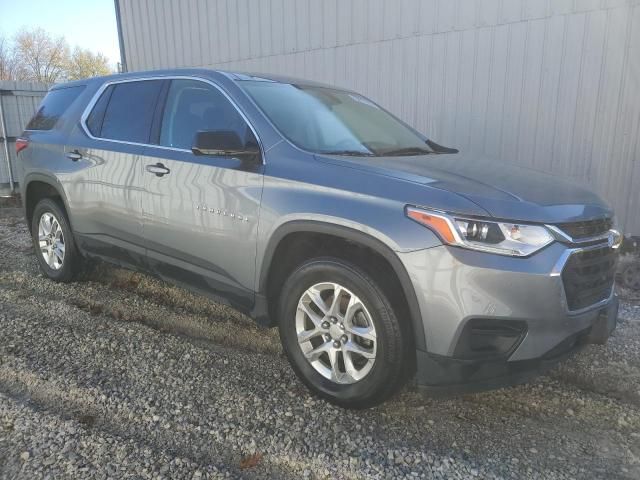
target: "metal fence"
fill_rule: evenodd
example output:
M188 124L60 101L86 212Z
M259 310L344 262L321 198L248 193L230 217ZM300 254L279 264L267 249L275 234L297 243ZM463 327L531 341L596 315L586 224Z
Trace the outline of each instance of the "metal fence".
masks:
M0 194L10 194L14 192L17 181L21 176L20 167L16 157L15 148L15 142L36 110L41 100L48 90L47 85L33 82L0 81Z

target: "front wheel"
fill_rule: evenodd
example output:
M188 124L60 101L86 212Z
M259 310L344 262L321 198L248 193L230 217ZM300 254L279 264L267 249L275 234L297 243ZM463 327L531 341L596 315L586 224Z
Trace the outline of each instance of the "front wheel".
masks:
M279 311L279 327L282 344L296 374L314 392L333 403L350 408L366 408L380 403L395 393L402 385L405 375L407 352L410 347L388 298L372 277L361 269L342 260L333 258L322 258L308 261L297 269L286 281L281 292Z

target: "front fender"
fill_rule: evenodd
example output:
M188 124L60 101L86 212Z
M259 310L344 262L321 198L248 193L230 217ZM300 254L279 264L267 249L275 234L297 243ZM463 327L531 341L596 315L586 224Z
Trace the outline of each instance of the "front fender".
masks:
M356 228L353 223L343 219L328 217L316 216L312 219L290 219L280 224L270 236L262 255L257 256L263 261L259 267L258 292L264 296L266 289L269 272L274 254L280 242L289 234L302 232L326 234L342 238L367 247L381 255L386 259L393 269L399 281L408 304L415 344L418 349L426 349L426 341L424 327L416 294L409 276L405 268L395 251L378 237L388 238L383 234L364 227Z

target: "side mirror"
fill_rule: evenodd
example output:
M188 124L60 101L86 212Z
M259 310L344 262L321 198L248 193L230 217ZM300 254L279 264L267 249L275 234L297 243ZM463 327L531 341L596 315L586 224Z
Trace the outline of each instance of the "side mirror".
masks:
M232 131L200 131L195 134L193 145L191 149L194 155L231 156L253 156L261 154L257 142L253 139L245 143L240 138L236 132Z

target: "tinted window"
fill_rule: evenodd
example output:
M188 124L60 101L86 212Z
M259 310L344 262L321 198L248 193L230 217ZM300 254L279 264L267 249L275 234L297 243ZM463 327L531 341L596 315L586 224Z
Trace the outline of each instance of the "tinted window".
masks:
M31 130L49 130L53 128L58 120L73 102L81 93L85 89L84 85L53 90L48 93L43 100L37 112L27 125L26 129Z
M152 121L156 104L162 85L162 81L156 80L129 82L116 84L107 105L100 134L102 138L140 143L148 143Z
M86 125L92 135L99 137L101 134L102 123L104 118L104 115L112 93L114 89L113 84L104 91L94 106L86 121Z
M186 149L191 149L196 131L205 131L226 130L235 131L243 141L249 140L251 134L247 124L235 108L219 90L208 84L193 80L173 80L168 93L160 134L160 145Z

